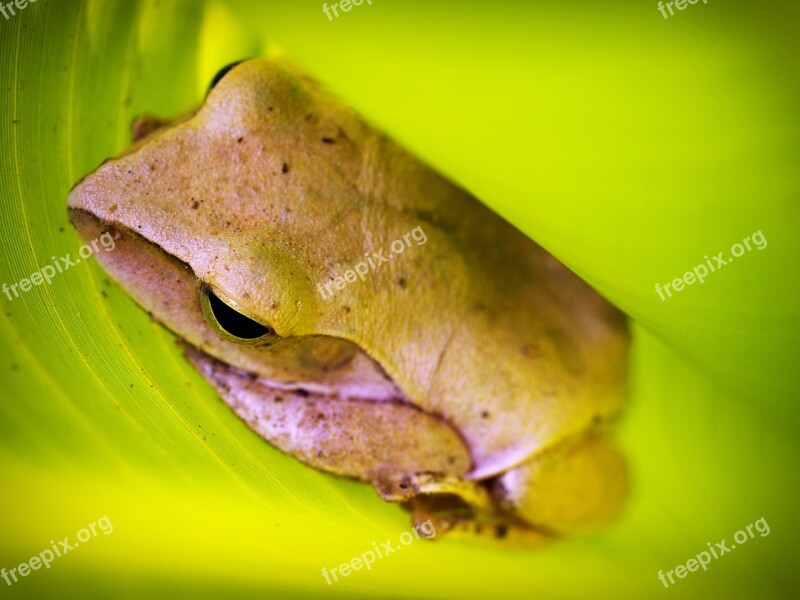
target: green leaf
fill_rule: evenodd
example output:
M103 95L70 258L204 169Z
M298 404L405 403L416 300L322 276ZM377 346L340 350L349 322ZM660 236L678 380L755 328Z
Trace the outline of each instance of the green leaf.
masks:
M129 122L140 113L173 116L197 104L217 68L245 56L285 54L396 138L538 240L634 318L630 404L618 432L633 469L635 487L625 518L602 535L565 541L534 553L500 550L447 541L417 542L330 586L320 574L409 529L408 514L379 500L369 487L318 473L266 445L238 420L183 358L171 334L153 322L89 258L15 298L0 294L0 365L2 396L0 407L0 568L11 569L107 514L114 531L99 535L8 587L18 597L314 597L318 596L596 598L649 597L661 592L657 571L671 569L764 516L773 534L757 537L674 585L674 597L784 597L795 578L797 421L800 275L797 268L800 57L794 43L799 10L794 3L699 2L665 21L651 3L449 3L372 1L329 21L314 2L38 1L0 21L0 177L1 281L11 285L68 253L75 257L81 242L66 221L66 194L77 180L129 144ZM760 229L768 243L663 301L654 290Z

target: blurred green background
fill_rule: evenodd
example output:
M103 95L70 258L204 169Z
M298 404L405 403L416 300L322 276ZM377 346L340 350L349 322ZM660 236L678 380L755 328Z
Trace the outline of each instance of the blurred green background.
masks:
M66 193L75 181L129 144L129 121L140 112L171 116L198 104L213 74L226 63L251 55L287 56L408 147L532 236L633 317L631 400L618 430L633 471L635 488L623 520L601 535L570 540L531 553L450 542L416 543L328 587L320 573L408 530L407 514L378 500L369 487L320 474L273 450L247 429L184 360L171 335L154 323L90 260L11 301L0 294L0 568L12 568L106 514L115 527L10 587L0 580L0 595L11 597L187 597L652 598L796 598L799 338L800 58L797 34L800 5L795 2L700 2L665 20L653 2L514 2L373 0L329 22L318 2L86 1L40 0L0 23L0 180L1 282L13 283L81 245L65 218ZM656 572L670 569L763 516L771 530L664 590ZM653 290L760 229L769 246L751 252L664 302Z

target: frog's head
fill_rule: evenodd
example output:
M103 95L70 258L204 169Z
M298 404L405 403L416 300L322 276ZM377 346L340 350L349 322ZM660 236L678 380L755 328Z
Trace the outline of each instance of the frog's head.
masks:
M149 312L186 342L190 358L241 416L271 442L320 468L375 481L381 473L429 472L480 479L499 474L614 413L619 408L624 370L625 333L619 314L555 259L481 204L378 133L303 76L270 61L254 60L238 64L218 80L200 108L173 122L138 121L134 148L102 165L73 188L68 200L70 219L87 242L108 231L116 240L115 250L96 255L104 268Z
M173 122L137 121L133 130L145 135L126 153L105 163L73 189L68 202L71 220L86 240L108 229L118 238L116 250L98 257L102 265L149 311L187 342L226 363L258 375L288 382L304 381L316 384L343 379L342 369L353 362L363 345L370 349L378 345L358 336L353 309L360 303L373 317L378 311L368 300L368 285L352 287L332 299L324 287L338 274L337 267L362 262L364 250L377 243L358 234L363 223L362 154L352 139L363 139L367 132L352 115L317 101L310 86L296 75L267 61L241 63L218 80L200 109ZM383 375L359 373L386 394L392 394Z

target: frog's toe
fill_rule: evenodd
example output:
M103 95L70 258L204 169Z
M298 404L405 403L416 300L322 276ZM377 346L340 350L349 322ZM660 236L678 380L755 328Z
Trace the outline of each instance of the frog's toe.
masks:
M538 545L554 537L548 532L532 526L498 506L484 482L478 482L447 474L434 472L424 472L410 475L390 474L372 482L377 491L385 500L400 503L411 512L414 523L417 527L430 521L437 533L446 534L448 539L456 539L497 543L527 547Z

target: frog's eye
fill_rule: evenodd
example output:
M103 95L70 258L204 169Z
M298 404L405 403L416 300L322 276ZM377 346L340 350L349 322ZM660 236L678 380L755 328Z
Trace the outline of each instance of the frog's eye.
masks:
M229 64L220 69L215 75L212 80L207 91L207 95L228 72L239 64L245 61L244 59Z
M221 338L235 343L251 345L269 343L278 337L272 328L258 321L247 311L233 301L214 291L208 286L204 284L200 288L200 300L203 313L208 324Z

